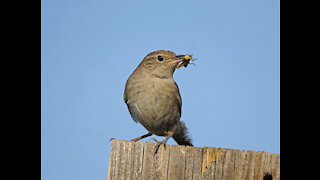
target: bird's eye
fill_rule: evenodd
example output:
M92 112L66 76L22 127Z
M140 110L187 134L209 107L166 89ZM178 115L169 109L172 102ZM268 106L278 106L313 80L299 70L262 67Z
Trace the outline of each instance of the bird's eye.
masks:
M162 56L158 56L157 58L159 61L163 61L163 57Z

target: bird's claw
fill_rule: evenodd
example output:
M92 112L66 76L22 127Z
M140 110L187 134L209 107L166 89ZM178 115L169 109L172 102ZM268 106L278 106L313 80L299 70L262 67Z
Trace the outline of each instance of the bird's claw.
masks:
M164 149L166 150L166 145L167 141L163 140L164 141L158 141L154 138L152 138L150 139L156 142L155 149L154 147L155 151L154 149L154 154L156 154L162 144L164 145Z

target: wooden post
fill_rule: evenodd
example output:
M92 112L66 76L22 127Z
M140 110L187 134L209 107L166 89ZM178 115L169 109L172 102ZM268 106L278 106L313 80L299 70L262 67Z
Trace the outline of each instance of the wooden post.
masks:
M164 180L236 180L280 180L280 154L273 154L261 151L256 152L233 149L228 149L209 147L200 148L196 147L172 145L167 145L165 149L162 145L157 154L153 155L155 143L147 142L133 142L113 139L111 149L108 171L108 180L157 180L155 179Z

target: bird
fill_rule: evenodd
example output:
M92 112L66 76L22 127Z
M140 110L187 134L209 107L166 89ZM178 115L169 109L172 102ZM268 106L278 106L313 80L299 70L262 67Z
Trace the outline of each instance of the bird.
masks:
M138 141L152 135L163 136L167 137L162 141L157 141L156 139L152 138L156 143L154 153L156 154L159 148L162 144L166 147L167 142L171 137L180 145L193 146L192 141L189 135L188 130L184 122L180 121L181 115L182 101L178 86L173 78L173 75L179 63L192 60L192 56L188 55L178 55L173 52L166 50L159 50L147 54L128 79L125 86L124 96L124 100L131 116L134 121L144 126L148 133L146 134L131 140L132 141Z

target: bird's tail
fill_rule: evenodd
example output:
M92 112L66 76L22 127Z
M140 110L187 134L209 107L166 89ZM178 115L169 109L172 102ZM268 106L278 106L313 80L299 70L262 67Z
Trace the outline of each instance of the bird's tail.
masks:
M180 145L184 145L193 146L192 141L188 133L188 130L184 122L180 122L178 126L173 135L173 139Z

